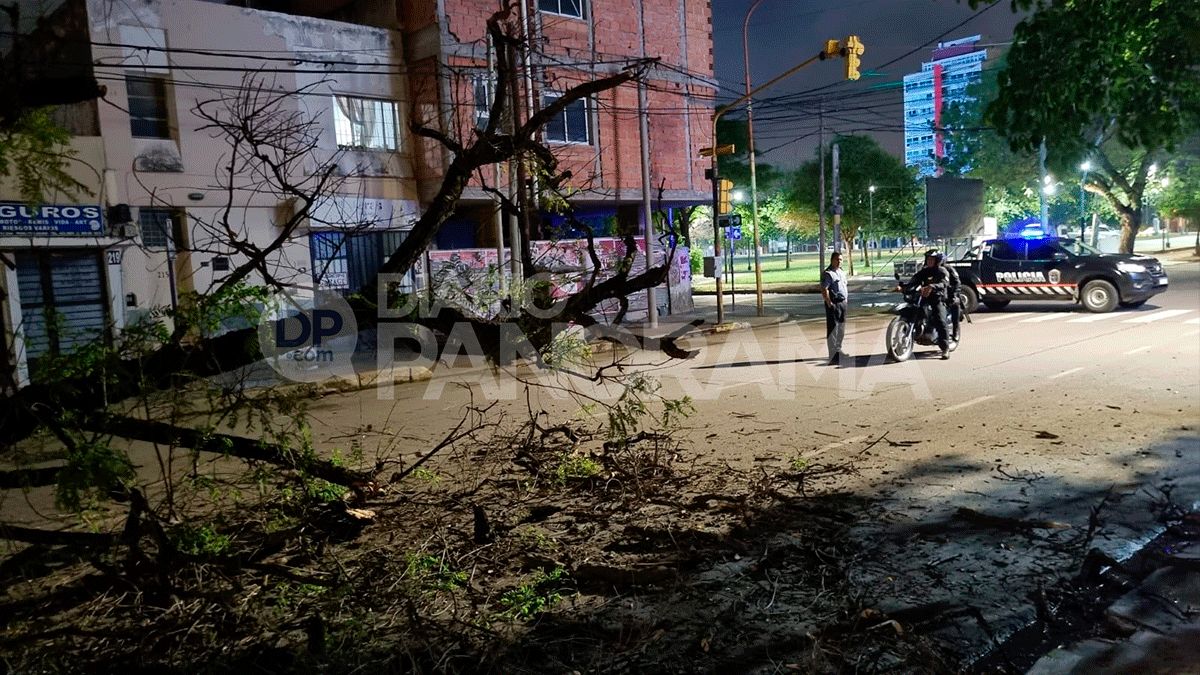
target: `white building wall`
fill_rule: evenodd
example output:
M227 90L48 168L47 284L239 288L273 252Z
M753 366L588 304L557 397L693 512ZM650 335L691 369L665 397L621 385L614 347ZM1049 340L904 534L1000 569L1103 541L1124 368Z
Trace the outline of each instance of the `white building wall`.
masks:
M235 92L254 70L272 90L304 92L289 100L289 111L319 123L316 151L291 177L298 184L310 177L315 167L337 156L339 210L323 212L345 214L344 222L305 223L272 257L268 266L276 279L293 286L300 295L311 293L313 284L308 235L313 230L362 227L353 215L366 211L345 204L386 204L387 220L369 225L378 229L408 229L420 212L412 158L413 141L407 132L408 100L401 36L397 31L187 0L139 0L135 2L87 1L96 78L108 91L98 108L99 138L76 139L87 160L84 178L94 195L71 199L55 196L55 204L129 204L136 223L139 207L181 208L186 216L184 247L177 247L175 265L169 265L166 250L146 248L139 233L121 232L85 243L78 237L49 237L39 242L0 237L0 252L40 246L82 246L122 250L120 264L105 265L114 329L171 304L170 278L173 271L178 294L210 291L225 273L214 270L213 258L228 257L232 269L244 260L225 242L224 225L261 247L271 244L282 232L279 225L294 207L294 195L246 189L224 190L219 169L227 164L230 148L196 112L197 103ZM338 94L396 102L398 151L339 151L334 128L333 96ZM134 138L128 112L127 76L164 78L171 138L164 139ZM5 326L11 331L21 323L17 289L11 287ZM0 185L0 200L16 200L20 197L12 185ZM324 61L346 62L338 66L322 67ZM256 273L247 282L263 281Z

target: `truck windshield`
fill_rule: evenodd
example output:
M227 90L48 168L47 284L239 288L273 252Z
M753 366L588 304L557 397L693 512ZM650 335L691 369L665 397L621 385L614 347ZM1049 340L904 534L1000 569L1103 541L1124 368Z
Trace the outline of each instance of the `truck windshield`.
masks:
M1072 255L1078 256L1099 255L1100 251L1080 241L1073 239L1060 239L1059 244L1062 250Z

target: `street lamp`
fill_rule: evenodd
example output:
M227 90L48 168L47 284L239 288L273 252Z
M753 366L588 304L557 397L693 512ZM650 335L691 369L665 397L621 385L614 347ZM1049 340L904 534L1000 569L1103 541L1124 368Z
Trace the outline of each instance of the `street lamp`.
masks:
M743 25L743 45L745 92L747 100L747 118L748 154L750 173L751 205L753 240L757 315L761 317L764 313L761 263L759 249L760 245L757 200L756 165L753 126L753 118L751 94L751 79L748 46L748 27L751 16L764 0L755 0L746 13Z

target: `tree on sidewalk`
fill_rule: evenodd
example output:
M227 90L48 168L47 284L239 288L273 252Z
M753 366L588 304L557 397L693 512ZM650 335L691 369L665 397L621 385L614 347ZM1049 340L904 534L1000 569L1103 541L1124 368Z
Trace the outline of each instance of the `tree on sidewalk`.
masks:
M842 237L848 251L853 251L859 239L859 233L871 226L870 236L886 232L911 232L913 215L920 192L912 171L900 160L883 150L874 139L860 134L837 137L834 142L839 146L841 201L843 211L841 223ZM819 179L820 165L816 158L803 163L797 171L795 187L798 202L806 209L816 211L819 203ZM826 176L832 175L832 146L824 156ZM854 256L850 255L847 260L849 273L854 274ZM871 185L877 186L873 197L870 189Z
M1045 143L1051 168L1063 175L1074 174L1082 161L1092 162L1085 189L1106 199L1122 222L1121 251L1132 252L1136 234L1143 225L1144 201L1152 166L1200 125L1200 80L1195 69L1200 60L1200 5L1191 2L1173 3L1160 0L1101 0L1096 2L1015 0L1014 8L1036 11L1017 26L1005 68L1000 74L998 96L987 108L986 119L1004 135L1014 150L1030 154ZM970 0L973 7L991 0Z

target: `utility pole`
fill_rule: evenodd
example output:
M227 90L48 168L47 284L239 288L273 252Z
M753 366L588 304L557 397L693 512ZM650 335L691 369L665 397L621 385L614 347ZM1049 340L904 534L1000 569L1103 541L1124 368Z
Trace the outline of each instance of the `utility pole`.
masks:
M502 202L499 197L493 196L494 210L494 227L495 247L497 255L497 275L498 289L501 296L507 295L508 280L504 270L504 232L505 226ZM496 91L496 58L494 45L489 33L487 44L488 68L488 104ZM500 190L501 176L501 166L499 162L493 165L493 181L496 191Z
M650 150L649 145L647 94L646 92L645 74L638 82L639 128L641 159L642 201L642 212L644 224L645 257L647 273L654 265L653 226L651 210ZM657 327L657 308L655 300L655 288L651 285L647 291L648 326Z
M761 259L760 258L760 241L757 196L756 167L753 120L752 100L747 98L747 107L748 157L750 173L753 240L754 253L753 257L755 276L756 302L756 312L758 316L763 316L764 312ZM763 0L755 0L746 14L743 25L743 51L744 61L745 91L748 98L751 91L751 82L748 43L748 27L751 15Z
M826 213L825 172L823 105L823 97L819 102L819 163L820 167L819 176L819 206L818 210L819 222L819 263L820 267L823 271L826 265L825 259L826 237Z
M509 199L517 208L519 212L510 214L508 221L509 229L509 247L511 279L510 284L512 288L519 288L524 279L523 270L523 248L520 221L525 208L524 175L524 163L518 158L510 163L508 175L509 181ZM509 57L509 99L511 131L514 137L520 127L521 98L516 64L517 52L515 45L507 45Z

